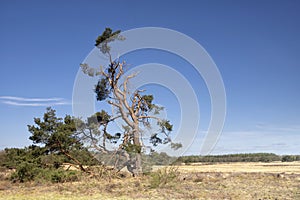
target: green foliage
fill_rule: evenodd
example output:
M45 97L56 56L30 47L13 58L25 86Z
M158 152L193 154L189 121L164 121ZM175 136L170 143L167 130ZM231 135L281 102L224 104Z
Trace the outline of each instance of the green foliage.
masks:
M57 158L63 156L65 161L80 165L84 164L84 162L90 162L93 158L91 154L87 150L80 139L77 135L77 131L75 123L75 119L68 115L66 115L64 119L56 117L56 111L48 107L44 115L43 119L38 118L34 118L35 125L28 125L28 130L32 135L28 138L33 141L33 143L41 146L40 148L36 148L36 150L43 150L43 152L39 152L38 156L39 155L57 155L52 158ZM56 164L60 163L62 159L60 158Z
M39 163L39 167L43 165L42 161L42 157L45 156L46 156L45 150L44 148L32 145L33 146L26 147L21 149L19 148L6 148L5 150L6 156L4 160L3 165L8 168L15 169L21 165L23 163Z
M80 172L76 171L71 171L73 170L67 171L63 169L43 169L37 178L37 180L43 180L48 181L54 183L69 182L78 181L80 177Z
M150 143L154 145L152 146L157 146L158 144L162 144L162 140L159 136L158 138L158 133L155 133L151 135L150 139Z
M109 122L111 117L106 111L102 110L100 111L102 112L96 112L96 114L95 114L97 117L98 122L103 123L107 123Z
M141 153L142 148L141 146L130 143L126 143L128 144L124 144L123 147L126 152L131 153Z
M100 111L102 112L97 112L93 115L90 117L88 117L87 121L87 125L89 126L93 124L97 125L101 125L106 124L109 122L111 117L106 111L102 110Z
M16 171L12 174L11 178L14 182L17 181L24 182L29 181L33 181L36 175L39 174L40 168L34 163L32 163L24 162L17 166Z
M163 120L159 122L158 121L158 125L161 127L161 131L164 133L166 133L168 130L168 132L172 131L173 127L173 126L170 122L169 120Z
M111 37L113 37L117 35L122 31L118 30L114 32L113 33L111 28L105 28L104 33L103 31L102 35L98 36L98 38L96 40L95 46L97 46L103 42Z
M25 153L25 149L12 148L10 149L6 148L5 151L5 156L1 165L2 165L8 168L13 169L13 168L15 169L21 162Z
M1 150L0 151L0 167L3 167L5 162L7 161L7 155L5 151Z
M155 172L151 173L150 184L150 188L153 188L164 187L171 184L172 183L177 180L179 175L178 168L176 167L173 166L169 167L165 167Z
M12 180L21 182L43 180L54 182L61 182L75 180L76 178L74 174L76 172L67 172L61 168L63 163L71 163L79 166L82 171L85 171L82 165L95 165L99 163L84 146L77 134L75 123L75 119L68 115L64 119L56 117L55 110L48 108L42 119L38 118L34 118L35 125L28 125L29 132L33 134L30 137L34 144L28 147L22 148L7 148L3 154L4 156L0 157L2 160L1 165L7 168L15 169L15 171L12 175ZM107 120L107 116L102 111L96 114L105 120Z
M118 34L122 33L120 32L122 31L118 30L114 32L113 33L111 28L106 28L102 34L103 35L98 36L95 42L95 46L97 46L103 54L109 53L111 49L110 50L110 46L108 46L108 43L117 40L124 40L124 38Z
M160 133L153 133L150 137L150 142L153 146L157 146L160 144L164 144L171 143L171 148L175 150L176 150L182 147L182 144L180 143L173 143L170 138L169 135L173 128L173 126L170 122L169 120L162 120L157 122L160 127L161 128Z
M283 156L282 157L282 162L290 162L297 161L297 156L293 155L285 155Z
M62 163L69 161L63 155L51 154L46 154L45 148L33 145L22 149L16 148L5 149L6 156L4 160L3 166L16 170L11 176L11 180L14 182L26 182L30 181L47 182L61 182L72 181L77 180L79 172L70 171L66 171L60 167Z
M175 143L171 142L171 148L175 150L179 150L177 149L182 148L182 144L180 143Z
M67 171L61 168L55 169L57 168L42 168L33 163L22 163L21 165L17 167L16 171L11 175L11 180L14 182L26 182L30 181L41 182L53 182L51 183L68 182L75 181L79 180L80 174L81 176L80 172L76 171Z
M141 106L142 111L151 111L154 107L155 106L152 102L154 98L153 95L143 95L142 97L143 103L142 108Z
M94 92L96 93L96 97L97 101L102 101L108 98L110 93L110 89L109 89L110 87L109 82L107 78L101 78L98 82L96 86L95 85L95 89Z

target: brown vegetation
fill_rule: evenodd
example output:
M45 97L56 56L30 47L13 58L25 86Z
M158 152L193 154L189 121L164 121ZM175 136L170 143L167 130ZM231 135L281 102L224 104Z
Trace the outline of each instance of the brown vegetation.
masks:
M163 168L151 174L138 178L126 177L126 179L121 176L94 178L81 177L80 181L75 182L51 184L32 183L14 184L6 180L0 181L0 199L83 199L81 200L90 199L244 199L300 199L300 162L284 163L275 162L276 163L235 163L204 165L194 165L174 167L167 169Z

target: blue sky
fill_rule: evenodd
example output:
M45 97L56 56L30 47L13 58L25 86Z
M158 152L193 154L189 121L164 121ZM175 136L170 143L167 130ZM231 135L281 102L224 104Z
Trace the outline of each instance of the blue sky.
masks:
M276 1L267 0L261 1L150 1L85 1L81 0L49 1L44 0L40 1L2 0L0 4L1 45L0 56L0 148L16 146L20 147L30 144L27 125L33 123L33 118L42 116L47 105L52 105L57 111L58 115L72 114L72 98L73 86L79 66L93 47L95 38L107 27L124 30L148 26L169 28L184 33L201 44L210 55L218 67L225 85L227 100L227 114L223 132L217 145L212 153L271 152L282 154L300 154L300 55L300 4L298 0ZM166 63L178 68L175 63L186 64L170 55L148 50L136 55L128 55L128 60L135 65L150 62ZM202 84L204 89L197 93L201 109L201 131L205 132L209 118L209 96L200 78L190 76L190 84ZM189 152L197 154L202 138L197 137ZM163 97L157 100L168 103L168 99ZM172 105L178 105L174 103L167 109L172 111ZM170 111L170 117L177 115ZM42 105L34 106L37 102Z

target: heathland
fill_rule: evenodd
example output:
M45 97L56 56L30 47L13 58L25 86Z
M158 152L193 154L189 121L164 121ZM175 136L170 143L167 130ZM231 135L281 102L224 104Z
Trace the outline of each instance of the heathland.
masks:
M37 181L31 181L22 183L18 182L13 183L9 178L10 174L13 170L2 169L0 187L0 199L6 200L15 199L33 200L42 199L52 200L65 199L85 200L96 199L165 199L261 199L300 199L300 161L288 162L275 161L273 162L237 162L215 163L190 163L171 166L167 167L161 166L153 166L153 171L140 177L132 177L124 172L119 173L109 172L101 177L91 177L79 175L76 181L62 182L56 183Z

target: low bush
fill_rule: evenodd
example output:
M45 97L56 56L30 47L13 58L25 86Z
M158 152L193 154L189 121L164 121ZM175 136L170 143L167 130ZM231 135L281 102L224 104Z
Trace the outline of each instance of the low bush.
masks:
M17 182L17 181L21 182L25 182L34 180L34 179L37 173L38 175L40 169L33 164L32 163L28 163L24 162L25 163L22 163L17 167L15 172L13 174L12 172L11 179L14 181L12 182Z
M40 182L50 182L54 183L65 182L78 181L81 175L81 172L77 171L67 171L61 168L42 168L30 163L22 163L11 176L11 180L14 182L27 182L31 181Z
M45 169L43 174L39 174L41 175L37 177L37 180L41 181L42 180L49 182L55 183L68 182L78 181L80 179L81 173L82 172L76 171L72 171L74 170L67 171L63 169Z
M170 166L172 167L165 167L155 172L152 172L150 175L150 188L154 188L163 187L169 185L178 179L179 176L178 167Z

